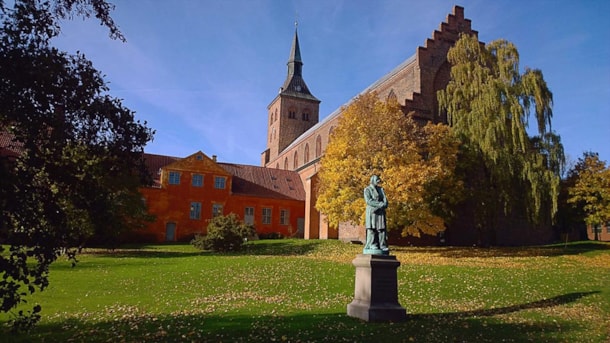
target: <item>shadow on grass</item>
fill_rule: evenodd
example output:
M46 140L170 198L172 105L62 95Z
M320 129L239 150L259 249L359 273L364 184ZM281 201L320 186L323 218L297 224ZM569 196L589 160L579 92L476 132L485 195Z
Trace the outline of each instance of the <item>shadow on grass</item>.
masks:
M143 248L141 249L117 249L113 250L103 249L91 249L84 252L83 254L99 256L100 257L123 258L127 257L144 258L175 258L196 256L200 256L206 253L202 251L184 251L154 250Z
M290 256L303 255L315 250L322 242L318 240L259 240L246 245L244 250L238 254L257 255Z
M268 314L250 316L230 313L220 314L216 312L207 313L207 308L188 309L182 312L170 315L156 316L128 311L115 313L115 320L95 323L85 320L69 319L59 323L40 325L31 334L4 335L8 342L74 341L99 342L115 341L160 342L273 342L335 342L339 341L362 342L492 342L507 341L515 342L530 341L557 342L571 341L576 338L599 337L599 332L590 332L581 324L543 316L536 320L518 321L509 321L494 316L530 309L539 309L576 302L581 298L598 292L582 292L567 294L534 302L501 308L449 313L411 314L404 323L367 323L342 313L280 315Z
M214 255L223 256L260 255L285 256L296 256L306 254L316 249L323 242L316 240L287 240L279 239L277 240L261 240L250 242L240 251L232 252L222 252L204 251L188 249L191 245L186 243L182 244L162 245L153 246L147 245L131 245L115 249L95 248L88 248L82 254L93 255L103 257L122 258L126 257L149 258L168 258L198 256Z
M610 251L610 244L598 242L577 242L566 245L562 244L543 246L511 247L493 247L489 248L473 247L460 247L456 246L446 247L404 247L398 246L392 247L392 251L408 253L410 252L427 253L452 258L474 258L497 257L547 257L567 255L575 255L587 253L604 252Z

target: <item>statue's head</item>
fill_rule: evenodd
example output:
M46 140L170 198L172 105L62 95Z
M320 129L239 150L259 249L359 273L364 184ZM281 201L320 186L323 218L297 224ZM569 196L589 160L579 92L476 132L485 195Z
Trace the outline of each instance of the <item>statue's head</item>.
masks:
M375 175L373 175L370 180L370 184L377 186L381 183L381 180L379 176Z

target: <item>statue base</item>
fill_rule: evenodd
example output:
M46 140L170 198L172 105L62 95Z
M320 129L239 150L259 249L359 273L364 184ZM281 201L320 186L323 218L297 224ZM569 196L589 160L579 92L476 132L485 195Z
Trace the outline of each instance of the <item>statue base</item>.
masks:
M364 248L363 250L363 254L370 255L389 255L389 251L388 249L384 250L380 249L372 249Z
M406 310L398 303L397 270L401 263L394 256L363 254L359 254L352 262L356 268L355 289L355 296L353 301L347 305L347 315L353 317L359 318L368 322L398 322L405 321L407 317Z

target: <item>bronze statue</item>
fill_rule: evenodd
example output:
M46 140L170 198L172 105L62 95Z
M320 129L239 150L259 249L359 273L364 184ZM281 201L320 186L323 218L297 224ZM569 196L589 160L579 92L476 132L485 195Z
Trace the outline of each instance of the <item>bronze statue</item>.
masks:
M385 255L389 254L389 250L387 242L386 211L388 204L387 198L382 187L379 186L381 180L379 176L373 175L370 180L370 184L364 189L364 197L366 204L366 216L365 220L366 236L366 243L363 252L364 254Z

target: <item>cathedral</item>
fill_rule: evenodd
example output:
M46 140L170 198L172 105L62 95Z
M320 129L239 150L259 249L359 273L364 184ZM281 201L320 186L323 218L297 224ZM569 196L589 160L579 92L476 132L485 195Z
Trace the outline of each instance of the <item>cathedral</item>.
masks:
M329 137L343 111L338 109L319 121L319 101L311 92L304 81L303 69L297 32L295 31L288 62L287 76L277 95L268 106L267 148L261 155L261 167L290 170L298 173L302 181L305 193L304 239L323 239L364 240L364 230L346 223L336 227L329 227L324 218L315 208L318 178L317 174L320 168L320 160L329 142ZM436 91L446 88L450 75L450 66L446 58L448 50L458 39L461 33L477 35L476 31L472 30L470 20L464 17L464 9L456 5L448 16L425 42L423 46L417 47L413 55L361 92L375 92L382 98L395 98L401 105L404 113L419 121L446 122L446 115L439 114L436 96Z
M247 223L254 225L259 236L302 237L306 239L338 239L346 241L364 240L364 228L346 224L330 228L323 215L315 209L320 161L329 142L330 135L342 113L340 108L320 120L319 108L320 100L314 96L305 81L298 36L296 29L287 64L287 75L276 96L267 107L267 126L266 149L261 153L261 166L254 166L217 162L215 156L210 157L199 151L185 158L145 154L146 164L155 181L154 185L141 190L150 212L157 219L146 229L146 240L161 241L173 241L188 240L197 234L205 234L208 220L218 215L234 213ZM449 81L450 69L446 56L449 49L458 39L460 34L478 34L471 27L471 20L464 18L464 8L456 6L422 46L415 48L414 54L361 92L375 92L382 98L392 97L400 103L404 113L419 121L445 122L446 116L438 113L436 91L444 88ZM428 244L438 243L438 239L434 237Z

